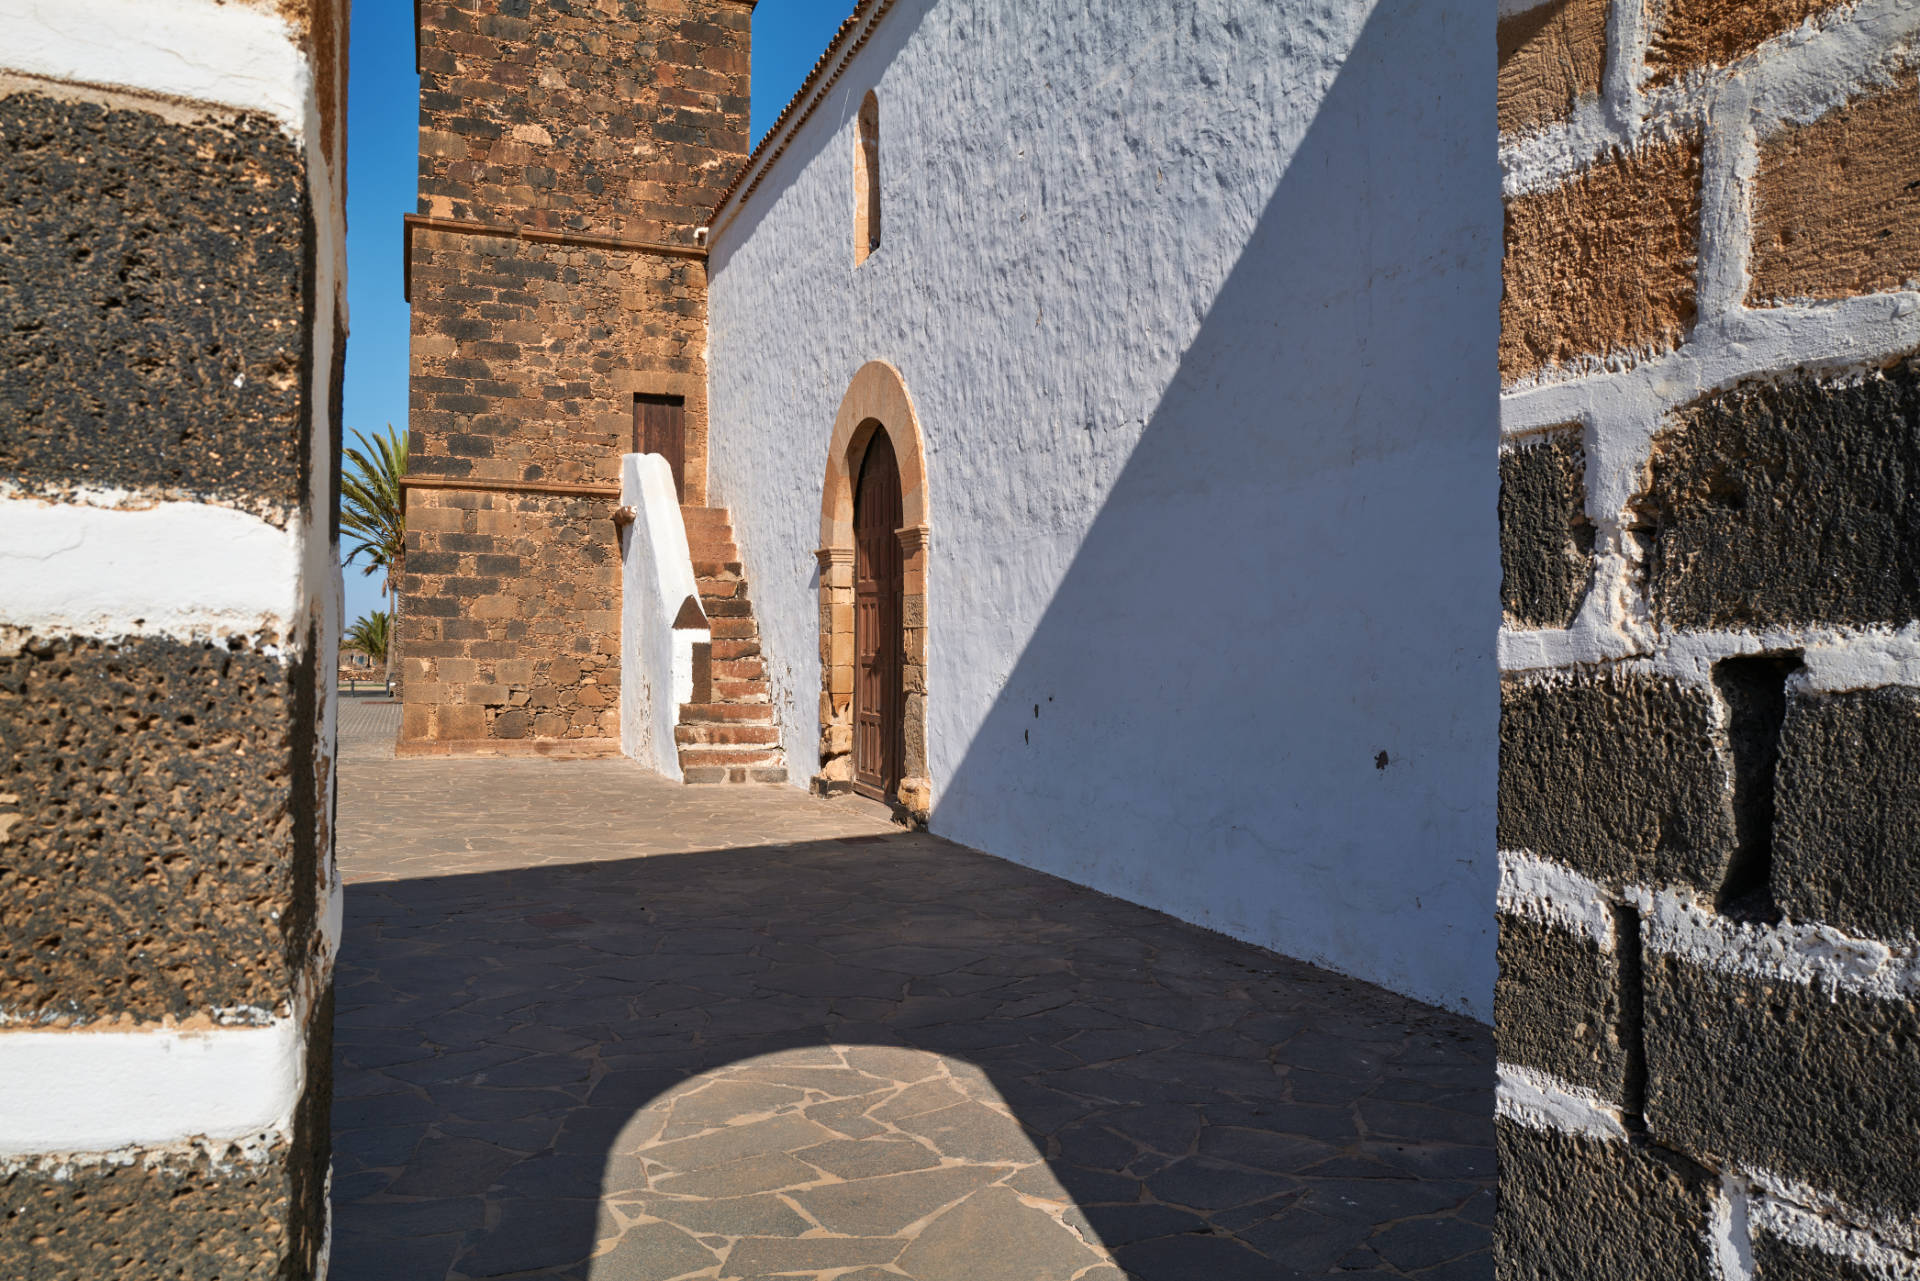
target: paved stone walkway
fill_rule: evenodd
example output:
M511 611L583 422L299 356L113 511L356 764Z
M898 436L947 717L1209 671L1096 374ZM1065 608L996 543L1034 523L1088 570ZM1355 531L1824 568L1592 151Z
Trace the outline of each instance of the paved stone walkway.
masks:
M381 760L375 735L343 750L339 840L349 893L337 1008L334 1279L348 1281L541 1276L619 1280L806 1278L822 1281L1274 1281L1309 1276L1490 1279L1492 1056L1487 1029L986 856L782 789L680 789L622 762Z

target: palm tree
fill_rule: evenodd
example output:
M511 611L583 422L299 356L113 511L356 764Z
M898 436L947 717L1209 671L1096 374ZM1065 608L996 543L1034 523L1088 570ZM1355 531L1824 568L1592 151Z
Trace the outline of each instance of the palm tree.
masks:
M405 552L404 514L400 481L407 474L408 448L405 436L388 424L385 432L370 437L356 430L353 434L358 443L343 450L348 467L341 481L340 524L355 542L345 561L349 565L365 555L364 574L383 573L382 593L393 603L389 616L397 618L400 614L397 577ZM388 685L392 684L397 644L382 643Z
M359 650L375 661L386 664L389 656L390 632L390 614L384 611L375 611L358 619L347 629L343 637L343 644Z

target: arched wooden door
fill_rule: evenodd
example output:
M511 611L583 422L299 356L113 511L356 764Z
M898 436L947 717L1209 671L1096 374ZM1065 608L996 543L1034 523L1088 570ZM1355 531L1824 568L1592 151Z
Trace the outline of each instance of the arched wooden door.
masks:
M903 565L898 533L902 519L901 483L895 453L884 429L876 429L862 462L855 490L855 613L854 790L882 801L895 793L902 778L904 753L903 640Z

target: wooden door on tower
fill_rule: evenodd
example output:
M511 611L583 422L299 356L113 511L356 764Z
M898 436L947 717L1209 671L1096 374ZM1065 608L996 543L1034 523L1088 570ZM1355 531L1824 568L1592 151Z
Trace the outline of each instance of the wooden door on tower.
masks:
M861 465L855 492L855 610L854 787L859 793L884 800L896 792L903 770L904 751L903 638L903 558L897 532L902 520L901 486L895 453L883 428L874 433Z

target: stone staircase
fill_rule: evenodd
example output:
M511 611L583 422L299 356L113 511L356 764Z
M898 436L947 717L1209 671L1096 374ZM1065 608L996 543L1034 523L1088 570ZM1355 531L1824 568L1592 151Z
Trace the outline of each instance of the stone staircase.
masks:
M693 701L680 706L675 736L684 781L689 784L786 782L787 772L773 713L758 631L726 509L682 507L687 538L702 607L711 627L711 645L695 648Z

